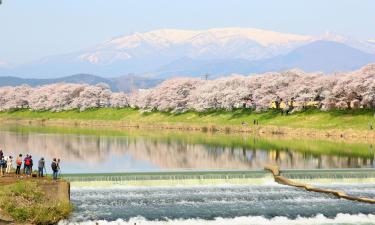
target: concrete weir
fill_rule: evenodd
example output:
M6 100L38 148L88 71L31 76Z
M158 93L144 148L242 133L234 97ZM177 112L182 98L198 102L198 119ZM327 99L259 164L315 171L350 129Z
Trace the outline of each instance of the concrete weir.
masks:
M261 170L253 171L236 170L228 171L215 170L213 171L175 170L177 171L166 171L144 172L111 173L105 174L66 174L62 177L71 183L73 187L82 186L105 186L116 185L139 186L166 186L189 185L201 185L224 184L261 184L273 178L272 176L266 172Z
M291 180L282 176L282 172L280 171L279 167L270 165L266 165L268 166L265 166L265 170L267 170L271 172L274 178L275 182L279 183L280 184L291 186L304 189L308 191L322 193L331 194L339 198L347 199L348 200L362 202L371 204L375 204L375 199L373 199L362 197L358 197L349 195L342 191L338 191L329 189L317 188L311 185L297 182Z
M71 183L72 187L85 186L108 186L115 185L138 186L165 186L188 185L204 185L227 184L256 185L269 184L274 182L274 178L271 173L264 170L232 170L228 171L218 170L205 170L201 171L193 170L177 170L173 171L139 171L120 173L77 174L66 174L62 177ZM375 169L369 168L367 169L315 169L311 170L299 169L295 169L283 170L283 178L292 180L296 182L306 183L335 184L375 183Z

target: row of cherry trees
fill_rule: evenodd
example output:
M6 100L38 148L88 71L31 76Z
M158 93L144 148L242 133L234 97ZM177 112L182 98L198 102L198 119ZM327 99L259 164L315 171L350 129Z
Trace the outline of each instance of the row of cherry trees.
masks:
M189 110L202 111L223 109L228 110L245 107L260 111L268 110L273 101L278 107L282 101L289 110L298 110L311 104L323 110L338 109L375 108L375 64L371 64L357 71L346 73L338 73L330 76L317 73L307 73L297 70L292 70L279 73L275 72L249 76L236 75L214 80L203 80L195 78L178 78L167 80L155 88L144 90L139 90L128 95L121 93L112 93L108 86L104 84L93 86L82 84L70 84L60 83L33 88L28 86L8 87L0 87L0 111L22 108L28 108L34 110L45 110L58 111L76 109L83 111L89 108L112 107L120 108L128 106L146 111L157 110L162 111L183 112Z
M107 84L97 84L96 86L92 86L84 84L74 84L58 83L56 84L46 85L34 88L26 85L14 87L4 87L0 88L0 111L3 111L15 109L28 108L34 110L41 110L60 111L76 109L83 111L89 108L112 107L124 107L128 106L127 97L124 93L112 93Z
M133 93L129 96L129 102L130 106L139 108L145 110L153 110L182 112L188 110L204 111L221 109L228 110L245 107L260 111L268 110L271 106L271 102L283 102L289 110L299 110L312 104L314 106L324 110L338 109L375 108L375 64L364 67L357 71L345 73L339 73L332 75L326 75L319 73L305 73L298 70L294 70L278 73L267 73L258 75L246 76L241 76L237 75L208 81L199 79L189 78L178 78L166 81L153 89L140 91Z

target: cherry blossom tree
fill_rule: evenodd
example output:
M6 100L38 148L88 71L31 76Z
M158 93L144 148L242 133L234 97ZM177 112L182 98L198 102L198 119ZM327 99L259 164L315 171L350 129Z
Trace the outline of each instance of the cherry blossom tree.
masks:
M143 111L151 111L156 110L177 113L193 110L198 112L213 110L232 110L244 107L251 108L257 111L265 111L270 109L271 105L278 107L283 106L286 111L296 111L308 107L316 107L323 110L342 109L375 108L375 63L356 71L326 75L319 73L306 73L296 69L283 72L272 72L247 76L239 75L234 75L213 80L204 80L196 78L176 78L165 81L156 87L150 89L136 90L129 94L112 92L108 85L102 83L95 85L61 83L32 87L25 85L14 87L0 87L0 111L28 108L32 110L41 110L60 111L77 109L81 111L93 108L113 107L117 108L130 107L139 109Z

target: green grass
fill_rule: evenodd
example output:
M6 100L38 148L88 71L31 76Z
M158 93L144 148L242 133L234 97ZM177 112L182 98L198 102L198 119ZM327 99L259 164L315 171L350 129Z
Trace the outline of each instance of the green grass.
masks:
M0 187L0 208L3 210L17 222L23 224L23 223L40 224L54 224L63 219L67 218L70 214L72 210L72 206L69 202L55 201L47 198L37 185L36 181L18 181L18 182Z
M271 110L267 112L259 113L252 112L248 110L238 110L229 112L225 111L217 111L200 113L196 112L188 112L179 114L175 114L163 112L142 113L137 110L129 108L120 109L106 108L94 109L81 112L75 110L62 112L38 111L21 110L9 112L0 112L0 118L5 119L36 119L47 120L60 119L81 121L83 120L120 121L134 124L153 125L172 124L176 125L203 126L209 126L213 125L220 126L240 126L242 122L246 122L251 126L253 119L259 120L260 125L266 125L282 127L299 128L328 129L342 129L369 130L369 125L375 123L374 110L338 111L338 110L326 112L312 109L296 113L286 116L275 110Z

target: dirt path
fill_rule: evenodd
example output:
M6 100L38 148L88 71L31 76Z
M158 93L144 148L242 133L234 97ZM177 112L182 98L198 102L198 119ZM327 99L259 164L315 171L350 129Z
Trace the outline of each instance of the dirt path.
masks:
M5 174L4 176L0 176L0 185L2 186L14 183L21 180L33 180L44 181L49 179L46 177L41 178L37 177L31 177L33 176L28 177L24 174L18 176L17 177L15 173L11 173L9 174Z

